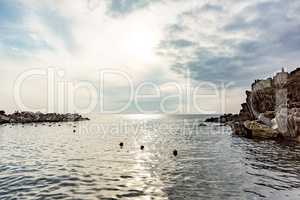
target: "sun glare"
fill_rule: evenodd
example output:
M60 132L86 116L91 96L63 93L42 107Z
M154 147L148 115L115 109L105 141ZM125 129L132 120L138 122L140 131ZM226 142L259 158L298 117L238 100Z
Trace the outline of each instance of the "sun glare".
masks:
M134 59L140 61L149 63L150 62L154 62L155 60L155 48L158 44L159 42L159 35L155 30L151 30L151 27L148 27L145 25L138 24L138 25L131 26L125 34L125 38L123 43L123 47L126 54L132 59Z
M142 120L155 119L159 119L163 117L163 115L159 114L130 114L123 116L127 119L134 120Z

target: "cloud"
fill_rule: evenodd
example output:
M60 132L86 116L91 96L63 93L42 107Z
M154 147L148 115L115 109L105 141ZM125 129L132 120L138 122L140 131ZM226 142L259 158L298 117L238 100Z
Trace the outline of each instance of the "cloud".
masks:
M30 0L26 1L12 0L1 0L0 5L0 72L6 71L6 79L1 81L1 85L11 89L13 80L23 71L35 67L45 68L53 66L65 71L65 79L72 81L87 80L97 86L98 70L106 68L113 69L128 73L136 84L146 81L153 82L158 85L173 81L183 86L186 73L190 71L193 79L197 82L207 81L216 82L229 82L234 81L237 88L247 87L254 79L263 78L278 70L283 66L292 66L299 63L300 39L300 2L292 0L254 1L232 0L213 0L209 1L189 0L90 0L72 1ZM109 85L107 97L107 102L113 106L117 106L127 98L119 78L109 79ZM145 102L145 104L154 105L158 102ZM5 99L5 103L13 101ZM34 94L34 90L27 93ZM232 92L233 96L239 92ZM9 96L1 93L1 96Z
M190 41L184 39L180 39L176 40L177 39L173 40L165 41L160 44L162 48L163 47L166 47L181 48L189 47L194 45L194 43Z
M209 3L205 5L200 9L203 11L212 11L219 12L223 11L223 7L222 5L212 4Z
M160 2L162 0L108 0L107 3L107 10L109 15L116 16L123 16L135 11L146 7L154 3Z
M22 30L16 31L14 30L12 31L8 29L4 29L0 34L1 39L0 40L0 49L7 55L21 55L23 51L32 52L39 51L43 49L46 50L51 50L51 48L46 42L35 37L33 33L27 32L21 29Z
M75 42L73 38L72 31L72 20L61 14L56 10L52 8L52 9L47 7L43 7L39 9L37 14L41 20L43 24L45 24L53 34L54 34L64 42L66 48L70 51L74 50L75 46Z
M44 53L50 54L54 52L56 53L64 51L74 51L76 45L72 33L72 21L57 9L58 6L45 1L44 4L35 0L31 0L23 2L16 0L7 1L5 0L0 2L0 50L2 59L8 57L11 59L34 59Z
M235 81L238 86L247 86L254 79L272 74L283 66L290 64L295 64L300 61L295 55L300 53L300 15L299 13L300 3L292 0L282 1L268 1L258 2L254 1L245 5L242 1L237 1L234 5L232 0L228 2L221 1L215 4L208 4L196 7L179 15L176 23L168 25L167 36L160 47L158 52L164 56L168 56L173 60L172 69L178 73L184 73L189 69L193 78L200 81L205 80L216 82L221 81ZM179 42L169 42L171 41L189 41L190 45L183 45ZM214 14L208 14L213 11Z

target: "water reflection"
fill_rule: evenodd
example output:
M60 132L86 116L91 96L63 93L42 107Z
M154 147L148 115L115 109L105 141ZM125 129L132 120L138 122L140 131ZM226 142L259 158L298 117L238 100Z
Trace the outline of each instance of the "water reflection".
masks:
M55 123L51 126L39 124L36 128L31 125L16 126L12 129L8 126L0 126L0 194L1 198L35 199L39 198L92 199L208 199L300 199L300 148L299 144L293 143L286 144L269 141L255 141L230 136L230 129L216 124L198 127L197 124L202 121L201 117L169 117L132 119L118 116L101 116L90 121L76 124L76 133L72 132L75 124L71 123L59 125ZM103 128L88 129L95 124L101 124ZM172 153L174 149L178 149L178 156L174 157ZM120 150L119 143L124 141L124 147ZM141 145L145 146L144 151L139 150Z
M300 199L300 193L300 146L298 143L290 142L262 141L255 141L247 139L235 138L233 146L240 148L244 152L244 163L246 170L247 176L251 178L251 183L244 191L248 193L252 193L260 197L267 197L271 199Z

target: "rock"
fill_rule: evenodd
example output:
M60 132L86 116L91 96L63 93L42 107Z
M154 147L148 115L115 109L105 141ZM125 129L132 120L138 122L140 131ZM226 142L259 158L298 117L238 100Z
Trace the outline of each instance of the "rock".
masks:
M248 135L251 135L252 138L269 139L277 139L279 136L279 132L275 130L270 127L263 124L259 123L256 121L246 121L245 123L244 121L244 126L247 131Z
M220 117L220 122L222 123L226 123L238 120L239 116L236 114L226 114Z
M294 138L298 138L300 135L300 108L293 108L288 111L287 124L287 128L288 136Z
M4 115L0 115L0 124L1 124L9 123L9 119L10 121L9 117L8 117Z
M0 115L0 122L1 124L6 123L29 123L48 122L60 122L77 121L90 120L87 118L83 118L81 115L77 114L73 114L67 113L69 114L64 114L50 113L44 114L40 112L32 113L34 112L22 112L16 111L16 112L12 114L6 115L4 111Z
M224 115L217 117L212 117L205 120L205 122L221 123L226 123L238 120L239 118L240 117L236 114L224 114Z
M254 114L252 112L251 105L247 103L243 103L242 105L241 103L242 109L240 111L239 116L239 120L243 121L250 120L254 120L255 118ZM251 92L247 91L246 90L247 95L247 99L249 97Z
M252 91L249 101L251 102L246 102L251 105L251 110L255 117L257 118L259 114L264 113L268 111L274 111L275 109L275 104L276 100L275 95L275 89L273 88L265 88L263 89Z
M252 85L252 91L246 91L246 102L241 105L242 109L240 111L237 119L234 118L233 121L229 122L234 134L247 137L251 135L251 136L259 138L274 138L282 137L289 140L300 140L300 67L290 73L284 71L277 73L274 77L263 80L256 80ZM221 117L218 121L222 122Z
M178 155L178 151L176 150L175 151L174 149L173 154L175 157Z
M287 128L288 122L287 124L288 109L285 107L279 107L277 110L276 115L273 121L273 128L278 130L283 136L289 137L288 131Z
M288 106L289 108L300 107L299 104L300 106L300 68L299 68L292 72L291 72L288 78L286 85L287 92Z
M262 113L258 115L257 119L259 122L268 126L272 126L272 118L266 117L266 114L264 113Z
M270 119L274 119L276 115L276 112L274 111L268 111L264 113L263 112L263 117Z
M219 123L220 121L220 117L210 117L212 118L208 118L204 121L206 122L215 123Z
M205 123L201 123L197 126L201 127L202 125L202 127L207 126Z
M242 136L247 137L248 137L247 132L245 129L245 127L241 124L243 123L241 123L237 121L238 122L233 122L228 125L230 126L232 130L234 135Z

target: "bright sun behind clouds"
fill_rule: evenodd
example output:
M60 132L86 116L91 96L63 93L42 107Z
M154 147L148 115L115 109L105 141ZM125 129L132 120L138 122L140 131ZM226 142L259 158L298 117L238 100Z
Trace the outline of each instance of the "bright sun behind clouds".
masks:
M146 63L151 63L155 62L156 58L156 48L160 41L160 36L159 32L155 30L156 29L151 26L149 26L141 21L133 23L131 26L129 26L127 30L124 30L123 39L121 44L122 52L124 52L129 58Z

